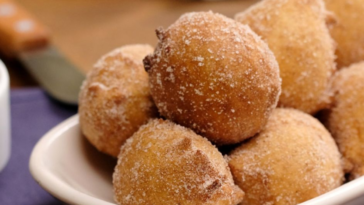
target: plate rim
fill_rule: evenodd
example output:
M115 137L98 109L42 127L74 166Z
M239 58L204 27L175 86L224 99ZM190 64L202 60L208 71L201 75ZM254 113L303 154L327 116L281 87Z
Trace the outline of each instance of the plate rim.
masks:
M75 114L57 125L40 138L40 139L36 144L32 151L29 163L30 172L36 182L48 192L65 203L75 204L102 205L116 205L116 203L110 203L88 195L81 192L67 185L49 171L45 166L42 159L48 145L63 134L62 133L79 124L79 115ZM333 190L314 198L299 204L300 205L322 205L323 203L340 204L345 204L363 195L364 195L364 176L342 185Z
M46 150L47 146L60 136L65 131L70 129L79 124L79 117L77 113L57 125L40 138L40 139L36 144L32 151L29 162L29 169L32 176L36 182L48 192L55 197L66 203L81 205L85 204L92 205L116 205L116 203L110 203L88 195L77 190L67 185L63 182L57 177L48 170L45 165L43 159L44 154Z

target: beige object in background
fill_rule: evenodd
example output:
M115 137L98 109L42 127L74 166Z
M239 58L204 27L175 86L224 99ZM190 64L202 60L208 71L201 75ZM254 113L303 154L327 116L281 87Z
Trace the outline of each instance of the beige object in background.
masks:
M364 0L325 0L327 9L335 14L335 18L337 23L331 27L330 32L331 35L336 42L337 46L336 52L337 58L336 60L339 68L364 60L364 23L363 19L364 9Z
M342 184L344 178L341 163L341 156L335 143L330 134L318 120L309 115L297 110L279 108L274 110L264 130L252 139L244 143L234 150L229 156L229 165L233 175L235 182L246 194L242 205L259 205L263 204L278 205L295 205L316 197L332 190L338 187ZM332 204L340 204L335 202Z
M206 139L196 134L191 130L173 123L167 120L157 119L150 121L139 129L122 147L118 158L118 162L113 175L113 182L115 194L115 200L121 205L133 205L137 204L142 205L170 205L174 204L193 205L235 205L239 203L243 200L244 193L240 188L235 185L227 163L221 153Z
M9 78L8 74L7 69L4 64L0 60L0 172L6 165L9 159L10 155L11 136L10 131L10 109L9 86Z
M99 150L112 156L117 157L121 146L125 141L129 137L143 124L147 122L150 118L157 116L157 112L149 92L148 75L145 71L143 66L142 59L148 54L153 53L153 48L148 45L128 45L115 50L105 55L95 64L94 69L90 71L81 88L79 99L79 105L80 123L83 133L90 142Z
M330 102L330 95L328 91L329 84L329 80L335 70L334 55L334 42L331 38L325 22L328 16L322 0L299 1L295 0L264 0L249 8L245 11L236 15L235 19L241 23L249 25L268 45L275 55L280 68L280 73L282 80L282 91L278 105L282 107L289 107L298 109L311 114L316 112L323 108L327 107Z
M336 74L333 81L333 92L335 93L334 104L333 108L328 112L325 120L328 127L336 141L342 154L346 161L346 170L350 175L350 179L352 180L364 175L364 61L359 63L354 64L347 68L344 68L338 72Z

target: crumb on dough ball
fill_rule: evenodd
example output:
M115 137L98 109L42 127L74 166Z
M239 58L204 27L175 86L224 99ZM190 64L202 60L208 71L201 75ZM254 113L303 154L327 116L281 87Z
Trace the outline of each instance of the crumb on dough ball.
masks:
M221 205L236 205L242 201L244 194L234 183L226 161L216 148L206 139L196 134L192 131L169 121L159 120L156 119L143 126L122 146L118 161L113 177L113 182L115 194L115 200L121 205L148 204L169 205L173 204L190 205L196 204Z
M330 134L319 121L309 115L297 110L281 108L274 110L264 130L255 137L234 150L229 156L229 165L234 178L235 182L246 194L242 205L259 205L263 204L278 205L294 205L316 197L340 186L343 180L343 172L341 164L340 154L336 145Z
M364 176L364 61L345 68L336 73L333 82L333 92L335 93L334 106L328 113L327 119L325 123L336 141L345 160L346 170L350 175L349 179L355 179Z
M142 59L148 54L153 53L153 48L148 45L129 45L117 49L103 56L89 73L81 88L79 99L79 110L81 130L87 139L100 151L115 157L117 157L121 146L125 141L129 137L143 124L147 122L150 118L157 116L157 110L152 100L148 83L148 76L143 67Z
M261 130L264 126L271 112L275 108L280 91L280 84L279 69L274 56L267 46L250 28L222 15L210 12L185 13L166 30L158 29L157 34L159 41L154 54L147 56L144 61L145 68L148 72L150 77L150 84L152 96L161 115L175 122L191 129L219 145L238 143L252 136Z
M253 31L260 35L274 53L279 65L282 82L282 93L279 100L278 106L298 109L307 113L313 114L320 110L329 106L332 98L329 92L329 82L336 68L335 67L334 58L335 44L330 36L326 21L328 19L323 0L317 0L299 1L295 0L263 0L245 11L236 15L235 19L239 22L249 25Z
M330 29L330 33L332 37L337 43L337 47L336 51L338 68L341 68L345 66L348 66L353 63L359 62L364 60L364 25L363 21L362 16L364 12L364 2L361 0L325 0L326 5L327 9L335 14L335 18L336 22Z

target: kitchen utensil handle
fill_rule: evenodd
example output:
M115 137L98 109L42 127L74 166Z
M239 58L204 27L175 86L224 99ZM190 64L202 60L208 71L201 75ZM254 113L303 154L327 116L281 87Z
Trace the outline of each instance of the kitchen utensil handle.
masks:
M18 5L14 1L8 0L0 0L0 51L7 56L11 57L15 56L21 52L26 51L32 50L44 47L49 43L49 33L45 26L36 21L35 18L24 9Z

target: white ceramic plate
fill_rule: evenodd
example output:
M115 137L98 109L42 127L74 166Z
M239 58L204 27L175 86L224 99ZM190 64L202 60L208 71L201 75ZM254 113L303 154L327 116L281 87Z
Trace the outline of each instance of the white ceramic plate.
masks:
M35 180L47 191L57 198L69 204L90 205L114 205L112 185L112 176L113 168L117 161L100 153L89 144L81 134L78 122L78 115L75 115L57 126L47 133L36 145L32 153L30 161L30 170ZM336 205L340 204L351 205L360 205L364 204L364 176L334 190L300 205Z

